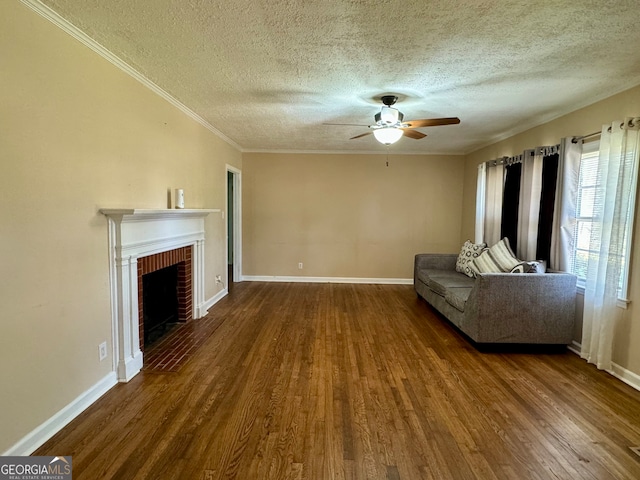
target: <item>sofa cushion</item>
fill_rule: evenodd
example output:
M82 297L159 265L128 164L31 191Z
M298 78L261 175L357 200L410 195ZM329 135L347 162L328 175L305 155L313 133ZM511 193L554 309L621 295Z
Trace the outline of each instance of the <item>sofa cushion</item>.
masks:
M464 312L466 302L471 292L472 287L452 287L447 290L444 297L447 302L452 306L461 312Z
M475 280L466 276L466 275L450 270L435 270L427 269L426 272L428 276L427 285L430 289L441 296L445 296L447 289L459 287L472 287Z
M430 276L434 276L451 275L455 277L456 273L452 270L446 270L438 268L423 268L418 270L418 279L427 286L430 280Z
M521 262L514 254L510 247L508 238L505 237L497 243L485 251L479 256L472 261L472 268L481 273L505 273L509 272Z
M471 262L481 254L486 247L485 243L474 244L468 239L463 245L457 259L455 270L468 276L473 278L475 274L471 267Z

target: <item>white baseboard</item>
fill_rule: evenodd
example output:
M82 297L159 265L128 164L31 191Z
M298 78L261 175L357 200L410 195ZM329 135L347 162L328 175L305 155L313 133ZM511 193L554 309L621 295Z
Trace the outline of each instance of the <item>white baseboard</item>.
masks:
M229 289L225 288L212 297L204 302L203 303L200 310L201 317L207 314L209 309L228 294L228 290Z
M639 375L624 368L617 364L613 363L612 368L611 374L617 378L635 389L640 391L640 375Z
M637 374L613 362L612 365L612 370L604 370L608 373L630 386L635 389L640 391L640 375ZM567 349L581 357L581 344L574 340L571 345L570 344Z
M341 283L364 284L382 284L409 285L413 285L413 278L372 278L350 277L328 277L294 276L250 276L244 275L242 281L264 282L280 282L303 283Z
M25 456L30 455L38 448L57 433L109 390L118 383L117 377L115 372L111 372L102 379L63 408L20 440L12 447L0 455L5 456Z
M20 440L0 456L23 456L31 454L53 436L119 382L116 372L111 372L101 380L39 426ZM224 289L202 304L201 311L205 316L208 309L227 295L229 290ZM126 373L127 381L142 368L142 353L138 359L134 359L135 367L131 367L135 373Z
M581 355L581 344L574 340L573 339L572 344L571 344L567 346L568 350L579 356Z

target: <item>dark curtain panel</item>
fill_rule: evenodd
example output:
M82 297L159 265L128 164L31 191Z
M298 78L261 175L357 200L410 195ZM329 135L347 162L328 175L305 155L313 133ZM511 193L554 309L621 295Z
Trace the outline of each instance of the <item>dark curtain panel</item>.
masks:
M558 153L543 157L542 180L539 222L538 227L537 260L545 260L549 262L550 256L553 216L556 191L559 157Z
M522 173L522 163L514 163L506 167L506 174L503 198L502 211L501 238L507 237L509 241L512 250L515 252L517 248L518 218L521 177Z

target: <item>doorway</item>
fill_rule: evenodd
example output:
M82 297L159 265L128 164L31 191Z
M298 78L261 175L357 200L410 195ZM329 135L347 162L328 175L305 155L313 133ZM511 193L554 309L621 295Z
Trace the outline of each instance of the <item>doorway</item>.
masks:
M226 166L227 175L227 221L226 225L227 235L227 287L230 292L234 283L242 281L241 250L242 246L241 233L241 171L229 165Z

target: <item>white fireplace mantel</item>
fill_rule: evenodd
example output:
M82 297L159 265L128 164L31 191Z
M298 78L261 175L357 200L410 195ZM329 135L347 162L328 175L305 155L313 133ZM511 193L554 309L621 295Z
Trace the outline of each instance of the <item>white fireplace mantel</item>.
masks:
M145 219L164 218L187 217L204 217L210 213L220 212L220 209L144 209L122 208L102 208L99 212L107 216L116 216L131 217L131 219Z
M193 320L206 315L204 304L204 248L205 234L204 219L208 214L221 211L217 209L131 209L106 208L98 210L108 218L109 251L114 365L119 381L127 382L142 369L143 355L140 349L138 322L138 285L137 266L138 258L192 245L193 246L192 265Z

